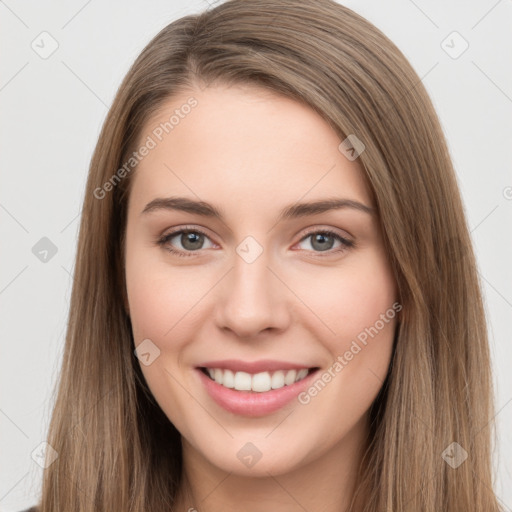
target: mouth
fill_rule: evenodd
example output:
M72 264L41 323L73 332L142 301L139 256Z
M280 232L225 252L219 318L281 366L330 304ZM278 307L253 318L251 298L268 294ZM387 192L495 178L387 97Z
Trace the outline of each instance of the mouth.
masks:
M291 363L272 361L246 362L229 360L206 363L194 368L199 380L198 384L202 386L211 400L226 411L233 414L249 417L261 417L272 414L293 403L295 398L310 385L319 371L320 367L306 367Z
M318 367L306 368L285 369L252 373L241 371L234 371L229 369L209 367L197 367L207 378L225 388L240 392L263 393L288 387L307 378L311 374L319 369Z

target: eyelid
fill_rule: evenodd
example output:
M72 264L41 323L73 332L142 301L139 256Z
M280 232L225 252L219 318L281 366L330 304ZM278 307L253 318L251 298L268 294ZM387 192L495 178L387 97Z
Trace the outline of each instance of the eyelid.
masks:
M348 240L352 240L352 235L345 231L331 226L323 225L317 225L310 227L306 228L300 232L298 241L302 241L304 237L314 233L326 231L332 232L337 235L344 239ZM182 231L196 231L210 238L212 237L207 233L208 229L198 225L183 225L172 229L167 233L163 234L158 238L163 238L172 235L178 234Z
M193 232L197 232L202 234L206 236L211 239L212 237L207 229L199 225L183 225L172 228L168 231L164 231L158 238L165 238L170 236L174 236L182 232L187 232L185 231Z
M301 232L299 241L302 241L304 237L318 232L330 232L337 235L339 237L348 241L352 241L353 239L352 235L345 231L331 226L323 225L325 226L319 225L314 226L306 228Z

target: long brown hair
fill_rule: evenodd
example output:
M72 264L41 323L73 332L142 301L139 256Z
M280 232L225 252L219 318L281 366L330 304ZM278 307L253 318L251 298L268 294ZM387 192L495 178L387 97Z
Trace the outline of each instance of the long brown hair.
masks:
M331 0L230 0L198 15L188 15L168 25L148 44L132 66L119 89L105 121L90 166L82 212L65 349L47 441L60 456L44 472L40 512L101 511L173 511L182 469L180 435L154 400L144 380L134 348L130 319L125 309L124 242L128 196L135 166L119 173L137 147L142 125L174 94L216 84L252 83L299 101L318 112L343 140L352 133L366 145L359 157L372 192L403 308L388 375L371 409L370 439L361 465L352 510L370 512L499 511L492 487L493 395L486 323L473 249L451 160L438 118L422 82L398 48L372 24L349 9ZM468 459L455 467L446 460L465 453Z

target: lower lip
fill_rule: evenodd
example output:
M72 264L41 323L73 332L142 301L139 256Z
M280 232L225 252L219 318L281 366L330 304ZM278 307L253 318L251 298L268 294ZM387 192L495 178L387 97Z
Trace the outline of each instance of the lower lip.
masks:
M291 385L286 385L279 389L272 390L265 392L255 392L239 391L224 387L208 377L202 370L196 369L202 382L211 398L219 405L231 413L247 416L255 417L270 414L280 409L289 403L302 391L309 386L311 380L318 370L314 370L303 379Z

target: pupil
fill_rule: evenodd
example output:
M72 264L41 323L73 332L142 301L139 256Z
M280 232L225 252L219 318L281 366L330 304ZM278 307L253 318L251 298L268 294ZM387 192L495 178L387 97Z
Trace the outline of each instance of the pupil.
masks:
M333 239L330 235L324 234L317 234L317 235L313 237L313 242L312 244L314 248L317 248L321 250L321 251L326 250L332 248L332 243ZM330 246L327 242L327 244L330 247L326 247L325 240L331 238L331 242ZM320 242L319 246L315 247L315 244Z
M193 244L196 244L201 241L202 235L195 233L185 233L183 236L186 238L182 239L182 245L187 249L193 250L199 248L201 244L199 243L199 247L198 247Z

